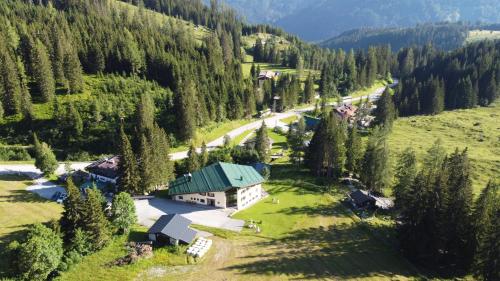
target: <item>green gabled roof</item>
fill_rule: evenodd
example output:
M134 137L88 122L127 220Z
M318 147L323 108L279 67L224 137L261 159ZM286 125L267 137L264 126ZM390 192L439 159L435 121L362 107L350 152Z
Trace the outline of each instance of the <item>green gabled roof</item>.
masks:
M251 166L240 165L228 163L219 162L192 173L191 178L187 175L178 178L170 183L169 188L169 195L209 192L221 192L226 191L232 188L242 188L262 183L264 180L260 174Z

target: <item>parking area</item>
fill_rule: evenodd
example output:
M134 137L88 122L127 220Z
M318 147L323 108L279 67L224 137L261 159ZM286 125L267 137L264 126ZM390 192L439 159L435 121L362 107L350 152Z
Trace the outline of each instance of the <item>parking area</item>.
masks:
M205 207L184 203L174 201L161 198L155 198L151 199L134 200L139 224L150 227L161 215L175 213L180 214L189 219L195 224L226 229L228 230L240 232L244 225L244 221L230 218L229 216L229 212L225 210Z

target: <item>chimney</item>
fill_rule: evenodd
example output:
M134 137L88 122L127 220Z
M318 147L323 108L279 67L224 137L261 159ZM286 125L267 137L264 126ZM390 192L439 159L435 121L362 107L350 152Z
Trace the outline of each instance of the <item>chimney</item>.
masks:
M192 178L192 174L190 173L189 172L187 176L188 178L188 182L191 182Z

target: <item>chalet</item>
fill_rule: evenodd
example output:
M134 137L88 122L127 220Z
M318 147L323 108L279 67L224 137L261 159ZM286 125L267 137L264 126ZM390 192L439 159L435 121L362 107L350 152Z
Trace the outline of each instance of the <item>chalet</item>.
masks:
M116 155L109 158L102 159L91 164L84 169L90 173L90 178L96 181L104 182L109 183L116 184L119 177L119 165L120 157Z
M280 73L269 70L264 70L260 72L258 78L260 80L264 80L273 79L279 75L279 74Z
M354 116L356 112L357 108L357 107L351 104L348 105L344 104L343 105L336 108L336 113L343 119L348 119Z
M234 208L238 210L244 209L254 204L262 198L263 191L261 185L264 179L253 167L249 166L218 162L202 169L178 178L170 183L168 192L173 200L223 208Z
M159 243L167 243L172 245L185 244L189 244L196 238L197 232L189 227L192 222L188 219L180 215L176 214L170 214L166 215L162 215L151 227L148 231L148 236L149 240Z

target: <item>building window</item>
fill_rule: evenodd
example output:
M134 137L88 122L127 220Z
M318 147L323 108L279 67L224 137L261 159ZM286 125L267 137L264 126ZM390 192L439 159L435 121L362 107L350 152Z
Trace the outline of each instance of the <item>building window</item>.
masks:
M204 199L200 199L201 204L202 203L205 203L205 200Z
M215 194L213 193L207 193L207 196L210 197L215 197Z
M179 201L180 200L183 200L183 196L178 196Z
M206 196L206 193L199 193L199 195L204 196Z

